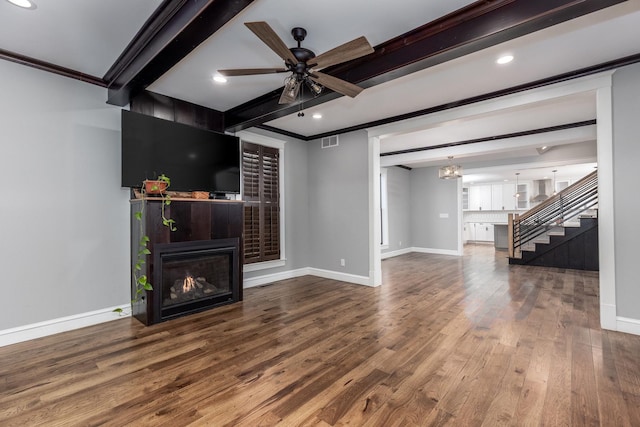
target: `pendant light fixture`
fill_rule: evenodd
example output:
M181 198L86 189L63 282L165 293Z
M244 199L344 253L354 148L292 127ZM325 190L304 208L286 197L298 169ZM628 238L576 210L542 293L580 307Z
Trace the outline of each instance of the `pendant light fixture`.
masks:
M552 172L553 172L553 190L552 195L554 195L554 197L557 193L556 188L556 172L558 171L554 169Z
M516 199L516 208L518 204L518 199L520 196L519 192L518 177L521 174L518 172L515 173L516 177L516 185L515 190L516 188L516 194L515 192L514 196Z
M439 179L447 179L462 178L462 166L453 164L453 156L449 156L449 165L443 167L439 169Z

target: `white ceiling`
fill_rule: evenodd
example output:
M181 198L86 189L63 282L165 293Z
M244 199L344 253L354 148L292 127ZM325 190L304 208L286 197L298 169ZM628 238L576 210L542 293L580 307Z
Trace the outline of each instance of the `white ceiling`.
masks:
M294 114L271 121L267 125L306 136L334 131L479 95L640 53L640 0L629 1L367 89L355 98L342 97L306 111L303 119ZM289 34L292 27L303 26L309 33L303 45L318 54L362 35L374 46L471 3L467 0L398 0L393 2L364 0L325 0L321 2L294 0L256 0L148 88L152 91L223 111L282 86L283 75L231 77L225 85L213 84L212 77L219 68L281 67L281 60L244 26L244 22L263 20L268 22L289 46L296 44ZM96 0L36 0L37 10L24 10L0 0L0 49L48 62L97 77L103 76L161 1ZM595 99L592 92L541 103L535 103L494 114L433 124L420 131L386 137L381 144L381 153L536 129L595 118ZM495 65L495 59L505 52L514 55L516 60L505 66ZM483 158L481 153L470 153L466 162L480 162ZM497 157L519 159L532 157L515 152ZM322 120L314 120L310 114L317 111L323 114Z
M381 153L385 153L416 148L433 146L443 144L534 130L595 119L596 115L595 92L586 92L579 94L566 96L552 101L533 102L527 105L505 111L496 111L479 116L470 117L466 119L443 123L437 123L427 128L414 132L405 133L386 138L381 146Z
M115 61L145 22L158 6L162 0L147 0L143 1L117 0L100 1L92 0L34 0L37 6L35 10L20 9L4 0L0 0L0 48L9 51L84 73L93 76L102 77Z

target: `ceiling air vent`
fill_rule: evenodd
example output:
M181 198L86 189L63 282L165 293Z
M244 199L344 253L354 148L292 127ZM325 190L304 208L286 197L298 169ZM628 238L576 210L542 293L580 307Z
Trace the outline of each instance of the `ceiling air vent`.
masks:
M338 137L339 136L335 135L334 136L326 137L327 138L322 138L321 143L321 148L327 148L334 147L338 146Z

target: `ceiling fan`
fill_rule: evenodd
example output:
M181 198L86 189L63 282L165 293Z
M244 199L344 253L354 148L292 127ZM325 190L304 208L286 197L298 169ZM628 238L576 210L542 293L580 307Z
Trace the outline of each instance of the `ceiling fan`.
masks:
M279 101L280 105L294 102L304 82L314 95L320 94L323 88L326 87L338 93L352 97L357 96L363 89L356 85L346 81L319 71L318 70L354 59L375 52L364 35L317 56L311 50L301 47L301 43L305 38L308 32L303 28L297 27L292 29L291 34L298 43L297 47L288 48L282 40L265 21L244 23L246 26L285 62L285 68L225 69L218 72L224 76L236 76L290 72L293 74L285 79L285 86Z

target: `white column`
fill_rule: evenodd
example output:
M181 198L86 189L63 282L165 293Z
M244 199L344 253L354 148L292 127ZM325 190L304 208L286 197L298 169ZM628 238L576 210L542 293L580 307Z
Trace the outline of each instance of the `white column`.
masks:
M609 86L597 88L597 149L598 171L598 224L599 258L600 314L600 321L602 329L617 330L616 291L615 261L614 203L613 162L613 123L611 78L609 78Z
M382 283L380 243L381 239L380 191L380 141L378 137L369 137L368 146L369 182L369 278L371 286L378 286Z

